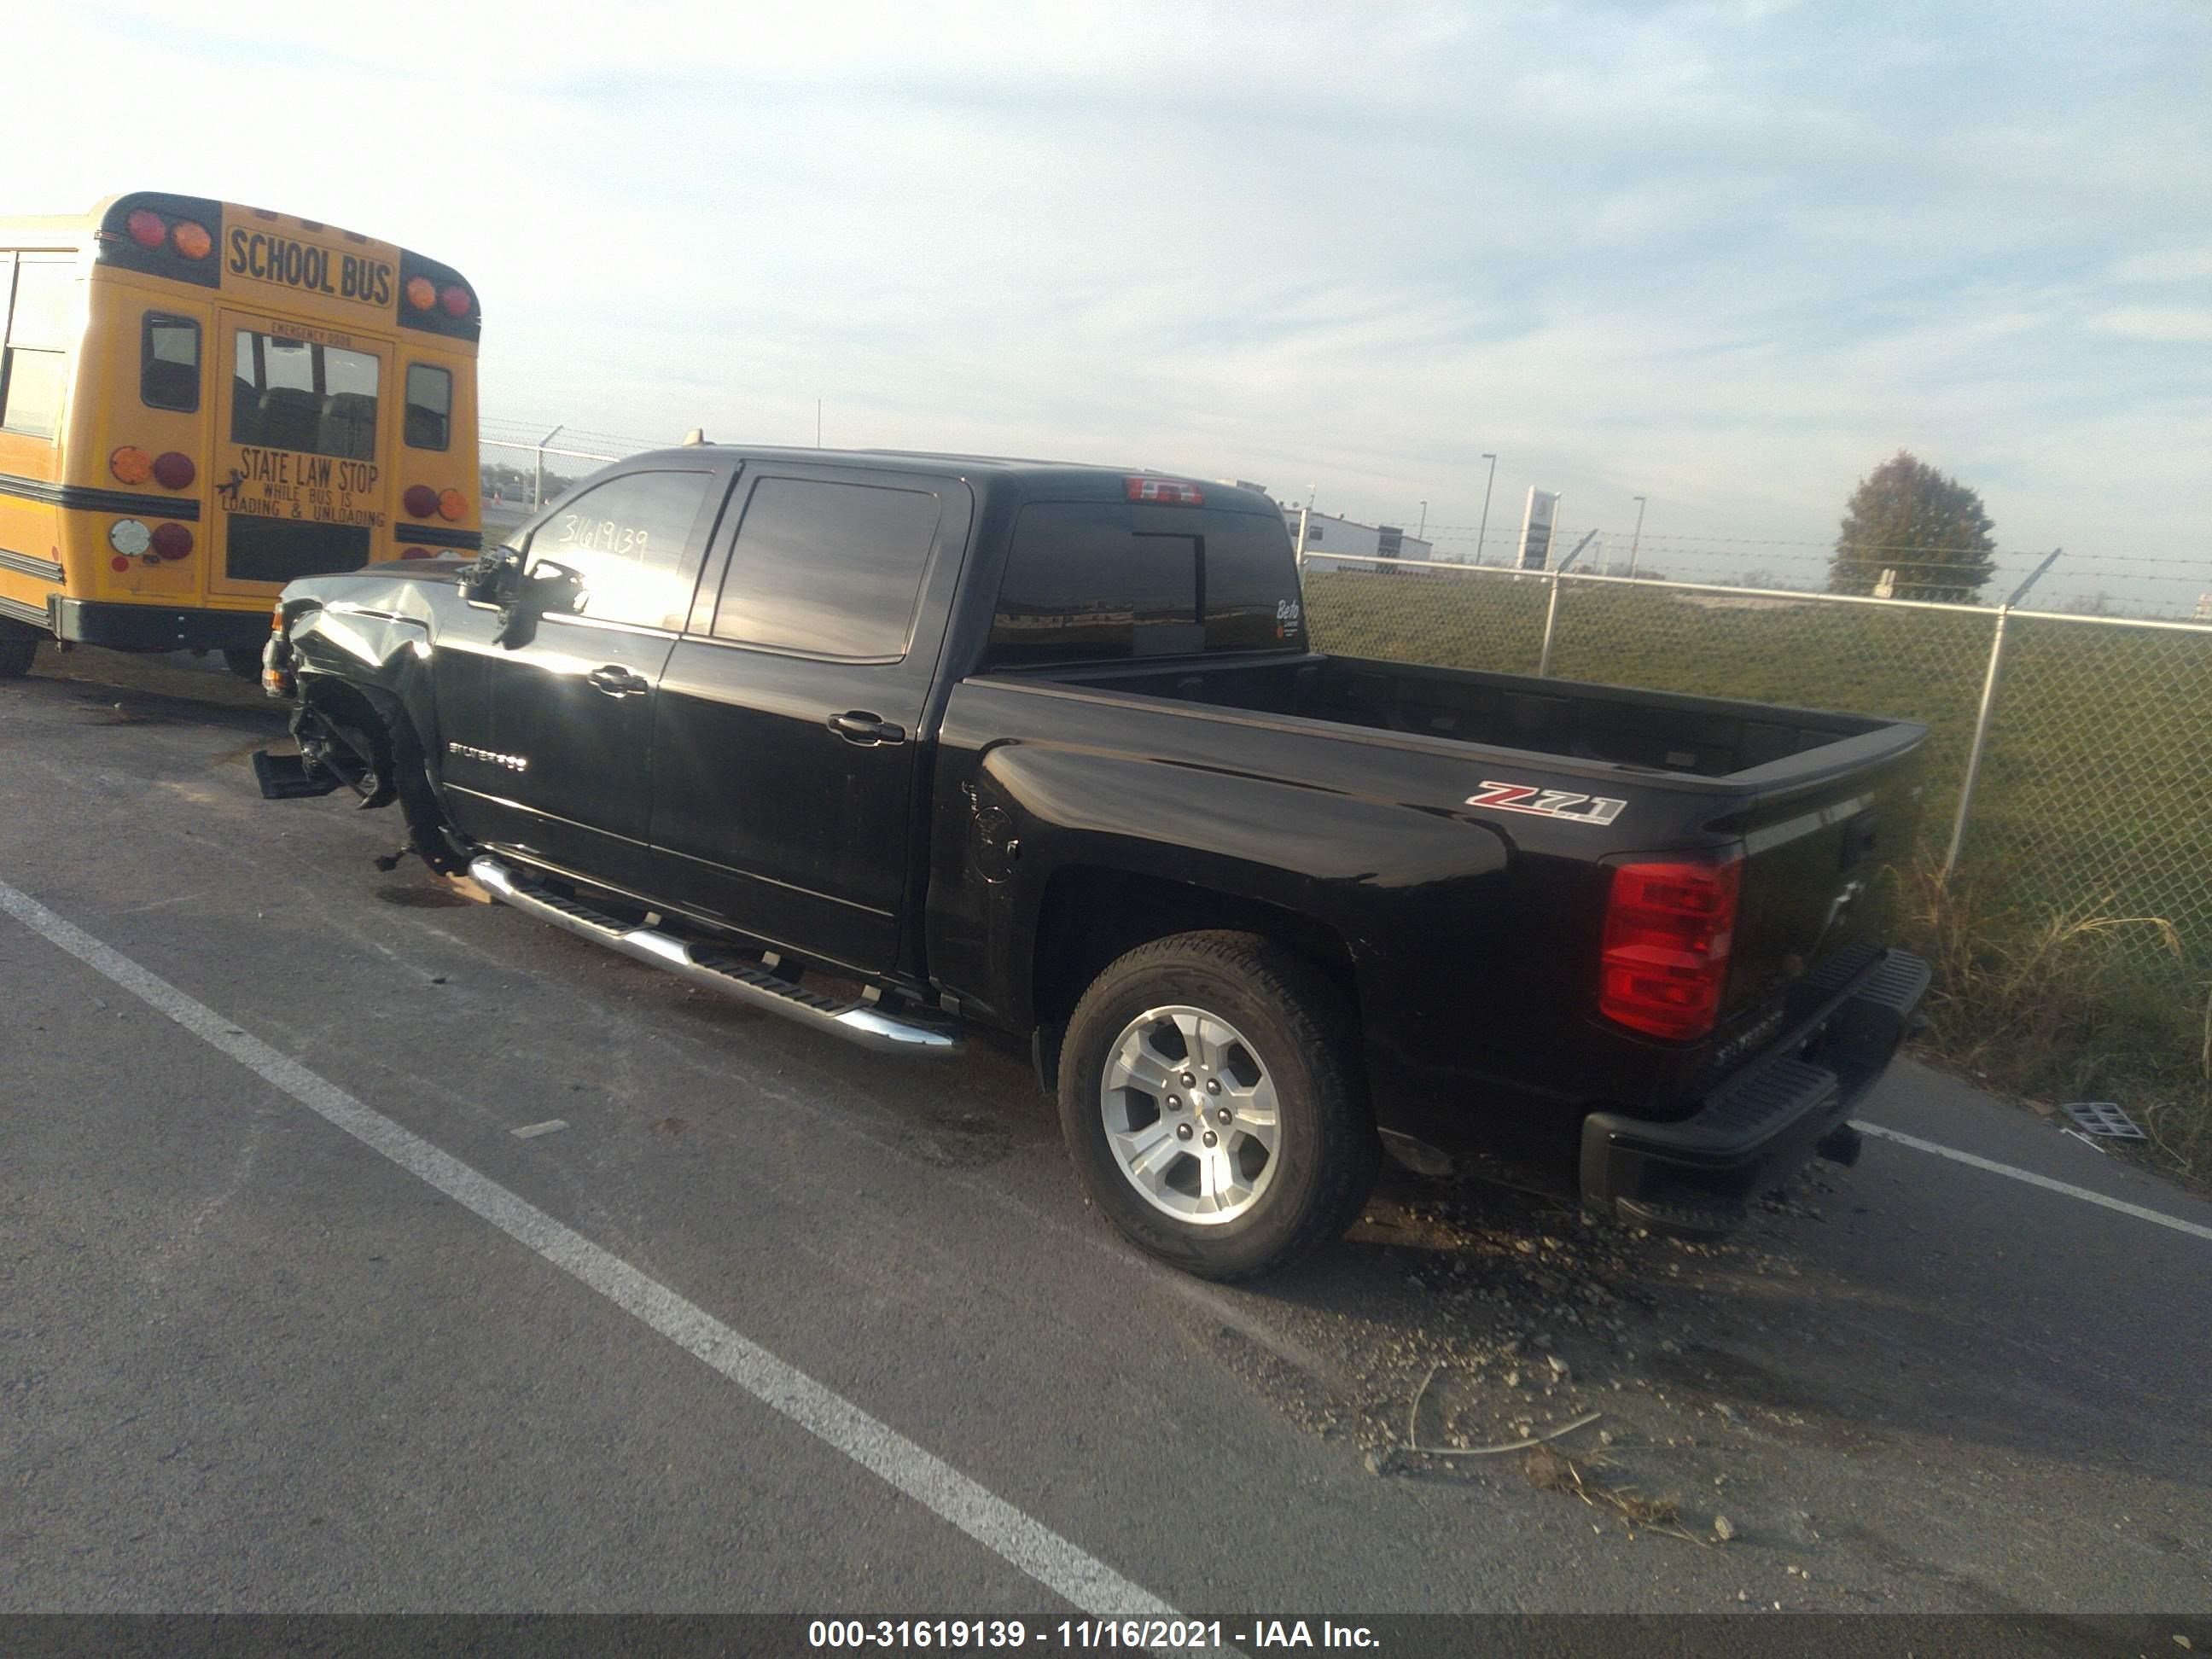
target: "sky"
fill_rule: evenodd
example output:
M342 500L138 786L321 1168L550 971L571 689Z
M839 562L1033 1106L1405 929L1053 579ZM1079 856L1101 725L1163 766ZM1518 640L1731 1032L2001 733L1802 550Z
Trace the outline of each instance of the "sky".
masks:
M2009 574L2067 549L2038 598L2187 611L2212 584L2212 10L2203 0L1674 3L842 5L474 3L356 8L165 3L43 8L10 20L10 56L56 71L11 79L0 213L76 211L124 189L167 189L279 209L399 242L460 268L483 296L482 407L489 419L672 441L697 425L714 439L811 444L860 446L1038 455L1249 480L1355 520L1425 526L1448 553L1472 548L1495 454L1491 557L1516 537L1528 488L1559 490L1562 539L1596 528L1617 565L1644 496L1642 560L1686 577L1765 570L1812 586L1855 483L1901 447L1982 493Z

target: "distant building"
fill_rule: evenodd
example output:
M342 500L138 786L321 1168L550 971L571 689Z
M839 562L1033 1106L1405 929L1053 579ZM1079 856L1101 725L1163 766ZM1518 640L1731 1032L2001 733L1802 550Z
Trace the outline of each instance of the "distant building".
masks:
M1437 557L1432 543L1408 536L1398 526L1365 525L1315 511L1308 520L1306 551L1309 556L1326 556L1317 568L1376 570L1392 560L1431 561ZM1294 546L1298 538L1301 508L1292 504L1284 507L1286 524ZM1372 562L1352 563L1350 559Z

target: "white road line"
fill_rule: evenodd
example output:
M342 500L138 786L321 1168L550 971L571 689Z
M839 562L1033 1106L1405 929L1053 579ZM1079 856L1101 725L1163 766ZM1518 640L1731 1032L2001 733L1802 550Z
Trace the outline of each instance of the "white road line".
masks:
M1020 1510L641 1271L265 1043L6 883L0 882L1 909L329 1121L539 1255L1088 1614L1178 1618L1173 1608Z
M2024 1170L1985 1158L1863 1121L1854 1121L1853 1127L1864 1133L1973 1167L2000 1175L2198 1237L2212 1240L2212 1227L2179 1218Z

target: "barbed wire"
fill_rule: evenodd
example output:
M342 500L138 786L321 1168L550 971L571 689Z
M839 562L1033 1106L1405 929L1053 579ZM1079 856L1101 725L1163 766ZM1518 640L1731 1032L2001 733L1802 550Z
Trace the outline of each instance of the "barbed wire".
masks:
M1804 553L1776 553L1775 558L1809 560L1832 556L1838 546L1848 545L1854 552L1954 555L1888 562L1960 568L1962 557L1979 556L1979 550L1929 549L1908 544L1820 543L1771 538L1680 534L1662 538L1648 533L1640 538L1643 545L1664 543L1657 550L1667 553L1695 553L1710 547L1749 547L1809 550ZM2063 564L2098 563L2154 564L2196 570L2212 576L2212 550L2202 555L2171 556L2150 554L2091 552L2063 554ZM1510 548L1518 544L1517 531L1504 536L1437 534L1433 529L1421 538L1432 543L1476 544ZM1986 552L1991 560L2037 560L2052 550L2043 548L1996 548ZM1608 545L1632 539L1630 531L1599 526L1598 534Z

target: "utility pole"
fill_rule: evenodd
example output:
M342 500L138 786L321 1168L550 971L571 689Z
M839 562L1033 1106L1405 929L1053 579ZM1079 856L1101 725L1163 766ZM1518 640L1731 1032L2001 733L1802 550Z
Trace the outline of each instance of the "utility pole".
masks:
M1485 453L1480 458L1489 461L1490 465L1478 541L1476 564L1480 567L1484 562L1483 555L1486 534L1486 520L1490 507L1492 489L1494 483L1496 453Z
M1638 549L1640 545L1640 532L1646 504L1646 498L1640 495L1633 497L1638 507L1638 510L1627 574L1632 580L1636 576Z
M1419 542L1424 539L1425 522L1426 503L1425 500L1419 502L1419 520L1414 540Z

